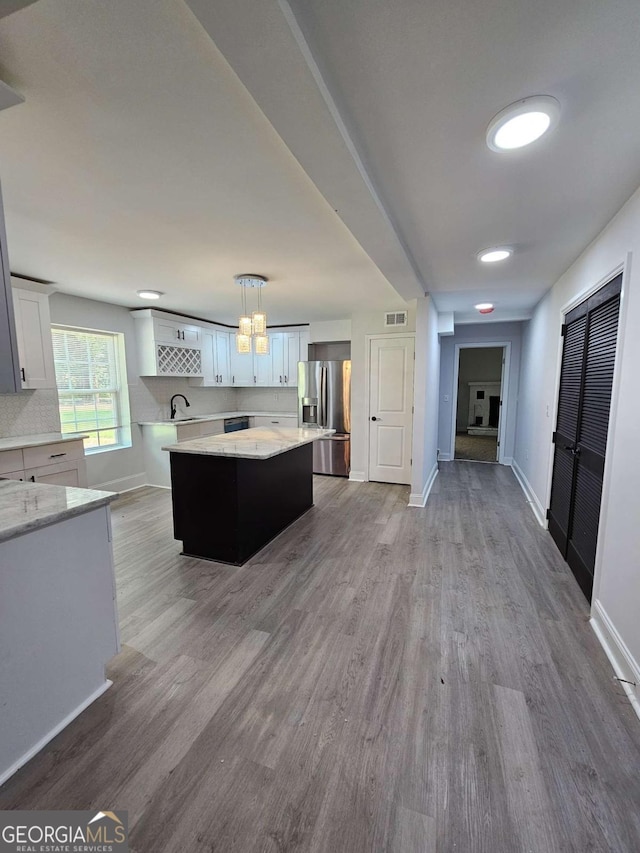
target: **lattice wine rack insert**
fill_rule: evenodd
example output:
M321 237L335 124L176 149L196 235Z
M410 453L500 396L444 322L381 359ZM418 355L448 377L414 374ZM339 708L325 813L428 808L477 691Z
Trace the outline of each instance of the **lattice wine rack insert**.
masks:
M158 373L165 374L188 376L202 375L201 356L201 351L184 347L179 347L163 345L158 345L157 352Z

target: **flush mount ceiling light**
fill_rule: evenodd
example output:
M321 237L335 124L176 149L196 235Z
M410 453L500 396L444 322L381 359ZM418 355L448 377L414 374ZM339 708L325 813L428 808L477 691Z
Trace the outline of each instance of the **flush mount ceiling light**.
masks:
M530 144L555 127L558 121L560 113L560 104L555 98L545 95L539 95L526 98L511 104L496 115L489 124L486 137L487 145L494 151L501 152L516 149Z
M480 303L473 306L482 314L488 314L494 312L494 307L492 303Z
M160 298L163 294L162 292L153 290L140 290L136 292L140 298L150 300L156 300Z
M480 261L484 263L495 263L504 260L513 254L513 250L508 247L504 246L502 247L494 247L481 250L477 256Z
M233 278L242 288L242 312L239 318L239 326L236 335L236 347L238 353L250 353L252 349L252 340L255 345L255 354L269 354L269 339L267 333L267 313L262 309L261 298L261 291L268 281L266 277L254 274L238 274ZM257 289L258 297L257 310L248 315L246 294L248 288Z

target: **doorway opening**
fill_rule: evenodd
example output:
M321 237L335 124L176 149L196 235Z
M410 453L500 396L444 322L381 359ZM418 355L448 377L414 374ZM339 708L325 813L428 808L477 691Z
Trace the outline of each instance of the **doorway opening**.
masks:
M457 380L454 389L457 395L454 418L454 460L460 460L493 463L500 461L501 427L504 370L506 358L506 346L458 345L457 350L456 370Z

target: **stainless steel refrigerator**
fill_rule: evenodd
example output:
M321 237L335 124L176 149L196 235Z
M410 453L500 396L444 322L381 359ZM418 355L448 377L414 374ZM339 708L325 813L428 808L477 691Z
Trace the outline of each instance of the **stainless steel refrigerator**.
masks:
M313 442L314 460L314 473L342 476L348 476L350 471L350 443L351 421L350 393L351 385L351 360L323 361L298 362L298 392L299 396L298 415L300 426L333 429L337 431L333 436Z

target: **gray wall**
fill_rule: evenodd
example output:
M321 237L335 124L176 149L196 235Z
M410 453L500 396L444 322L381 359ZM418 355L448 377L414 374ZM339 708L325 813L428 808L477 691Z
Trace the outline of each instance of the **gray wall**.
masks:
M522 333L522 323L518 322L509 323L491 323L460 325L456 327L454 336L441 337L439 423L438 428L438 446L441 459L452 459L452 449L451 444L453 419L456 405L457 391L454 387L454 367L455 345L465 343L492 344L506 342L511 342L511 361L507 380L508 394L508 403L506 415L506 427L505 446L503 450L505 463L510 464L514 451Z
M65 325L124 334L126 363L130 397L133 388L139 384L134 333L134 322L128 308L60 293L54 293L49 299L52 324ZM114 489L143 484L145 480L140 428L135 423L131 425L132 448L87 455L88 486L112 484ZM131 400L133 418L133 400Z

